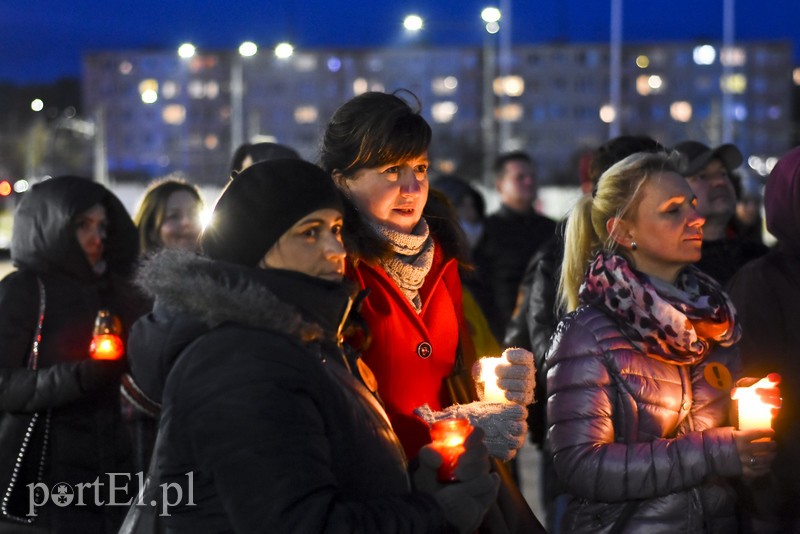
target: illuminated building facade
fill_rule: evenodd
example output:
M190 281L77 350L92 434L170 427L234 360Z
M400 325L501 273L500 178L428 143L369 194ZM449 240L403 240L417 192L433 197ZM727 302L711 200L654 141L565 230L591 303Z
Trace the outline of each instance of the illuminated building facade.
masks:
M280 59L269 51L242 58L235 51L202 52L184 60L173 52L125 51L94 53L84 57L83 102L85 112L103 121L108 168L112 178L145 180L180 170L197 183L222 184L226 179L236 129L241 140L263 135L295 148L304 158L314 161L325 122L342 102L366 90L392 91L403 87L418 95L435 135L431 151L433 172L454 172L478 180L482 171L482 115L486 93L494 104L495 143L504 150L525 149L537 159L542 183L577 184L572 163L580 152L604 142L609 136L609 120L618 117L620 133L647 134L668 145L691 137L712 145L722 143L726 130L757 172L766 173L769 160L789 149L792 137L792 56L789 42L750 42L722 52L716 43L625 44L623 49L621 110L609 108L609 53L607 44L573 44L514 46L507 78L490 75L491 87L484 87L484 49L476 48L321 49L298 52ZM241 118L236 116L236 84L241 83Z

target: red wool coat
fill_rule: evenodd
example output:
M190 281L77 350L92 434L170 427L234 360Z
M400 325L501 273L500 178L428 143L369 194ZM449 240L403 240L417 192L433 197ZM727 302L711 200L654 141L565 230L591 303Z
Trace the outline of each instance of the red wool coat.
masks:
M348 261L346 276L370 291L360 312L372 333L372 344L362 356L377 378L379 393L385 404L387 413L408 457L414 459L421 447L430 441L428 427L412 413L415 408L426 403L435 411L451 403L443 380L452 371L459 342L459 332L466 332L462 308L462 288L456 260L444 258L440 247L436 245L432 267L420 291L422 310L419 314L382 267L374 263L360 261L356 268Z

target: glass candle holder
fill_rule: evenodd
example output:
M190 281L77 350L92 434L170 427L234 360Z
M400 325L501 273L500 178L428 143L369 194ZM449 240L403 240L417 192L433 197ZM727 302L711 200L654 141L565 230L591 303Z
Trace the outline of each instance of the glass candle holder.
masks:
M443 461L437 472L438 481L451 482L456 480L455 471L460 456L465 451L464 442L474 428L466 418L450 418L433 423L430 430L432 446L442 457Z
M118 318L110 313L108 309L102 309L98 311L95 323L92 340L89 349L90 355L92 359L101 360L117 360L121 358L125 351L124 345L120 336L121 330L121 324Z

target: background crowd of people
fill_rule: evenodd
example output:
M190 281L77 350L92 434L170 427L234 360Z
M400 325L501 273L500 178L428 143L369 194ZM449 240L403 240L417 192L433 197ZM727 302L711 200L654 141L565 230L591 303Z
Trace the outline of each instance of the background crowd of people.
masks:
M77 487L112 473L149 473L149 488L172 485L193 496L148 527L176 532L544 532L514 483L514 456L528 439L544 453L539 478L546 507L547 532L797 532L800 469L793 453L797 399L789 385L800 379L795 346L800 267L800 148L785 155L762 184L739 169L745 157L733 143L710 147L693 139L668 145L643 135L615 137L584 156L578 178L584 194L562 222L538 213L536 162L522 150L498 155L493 176L500 209L488 215L481 190L455 175L433 176L427 154L436 137L413 93L366 92L342 104L326 124L317 162L305 162L291 148L275 143L243 144L232 157L230 181L214 204L212 223L203 228L199 217L206 200L191 182L170 177L150 184L132 218L111 191L85 177L61 176L35 184L16 207L11 255L16 270L0 283L0 523L56 532L118 532L142 531L141 515L104 503L114 498L112 484L97 504L40 507L29 485ZM474 429L465 442L453 484L436 480L444 456L431 442L430 427L451 417L467 419ZM757 392L775 411L774 429L738 430L731 393L769 375L772 383ZM95 353L101 315L112 317L110 328L127 349L119 359L100 360ZM505 356L495 375L507 402L488 402L480 382L481 356ZM778 243L768 247L762 240L763 221Z

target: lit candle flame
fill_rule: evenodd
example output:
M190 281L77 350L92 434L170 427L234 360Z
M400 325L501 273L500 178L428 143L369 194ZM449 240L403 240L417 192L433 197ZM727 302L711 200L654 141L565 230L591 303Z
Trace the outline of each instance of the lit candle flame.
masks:
M510 402L506 399L505 390L499 387L497 380L496 369L498 365L510 364L505 356L499 357L485 357L481 359L481 367L480 380L484 385L484 394L483 398L484 402L499 403Z
M748 387L735 387L731 397L738 401L739 430L760 429L767 429L772 427L772 412L773 406L762 401L761 397L756 393L756 389L762 388L767 389L775 387L778 384L766 377Z

